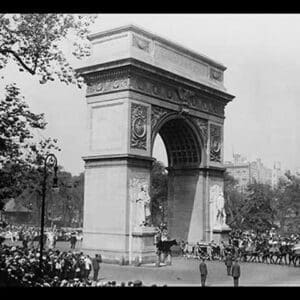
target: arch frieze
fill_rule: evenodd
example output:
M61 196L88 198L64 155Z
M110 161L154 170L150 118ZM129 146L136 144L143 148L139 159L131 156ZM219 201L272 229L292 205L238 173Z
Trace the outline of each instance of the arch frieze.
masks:
M124 68L104 73L91 73L84 75L85 81L87 85L87 97L105 93L118 92L124 90L129 90L137 92L163 100L167 102L179 105L202 112L211 114L219 117L224 118L224 109L227 102L225 98L223 102L212 98L208 94L208 88L204 88L200 90L175 82L171 82L170 80L153 79L153 74L151 79L138 71L131 67Z

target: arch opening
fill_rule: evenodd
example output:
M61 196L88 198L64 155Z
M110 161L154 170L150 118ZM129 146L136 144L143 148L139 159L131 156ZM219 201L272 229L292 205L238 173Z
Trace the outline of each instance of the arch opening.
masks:
M201 162L202 157L201 152L201 146L197 137L192 127L185 119L181 118L173 118L173 119L166 121L161 127L158 132L162 139L166 148L167 155L168 159L168 167L173 168L188 167L199 166Z
M155 220L162 220L163 224L167 225L169 237L181 240L200 240L203 238L202 231L202 200L203 202L202 189L198 187L202 185L202 180L199 181L199 173L196 169L200 166L202 159L202 142L199 134L188 119L177 117L162 121L161 126L157 127L157 131L153 143L153 157L159 161L164 163L168 172L165 172L167 179L165 182L166 185L163 198L155 199L162 211L157 211L159 215ZM153 172L151 175L151 181L153 184Z

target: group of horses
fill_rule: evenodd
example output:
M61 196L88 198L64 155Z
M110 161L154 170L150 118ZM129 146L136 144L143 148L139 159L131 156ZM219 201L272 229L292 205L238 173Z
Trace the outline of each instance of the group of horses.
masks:
M225 247L222 254L221 251L220 246L216 245L190 244L186 243L182 248L182 255L187 258L194 258L199 259L204 258L207 260L222 260L228 254L229 254L243 262L254 262L272 264L282 264L289 265L300 266L300 253L295 250L291 244L275 246L275 245L270 246L269 244L265 243L253 243L249 245L243 245L239 247L230 245L232 246Z
M282 245L270 245L262 243L256 243L258 244L253 244L249 246L243 246L237 249L237 253L239 258L243 261L255 262L271 264L281 264L283 263L290 266L292 263L295 267L300 265L300 252L298 252L294 249L294 245L290 244Z

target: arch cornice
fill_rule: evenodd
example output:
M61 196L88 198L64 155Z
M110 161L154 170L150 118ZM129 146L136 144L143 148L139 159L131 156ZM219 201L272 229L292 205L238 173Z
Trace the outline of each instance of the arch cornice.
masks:
M85 79L87 86L87 97L127 90L133 91L162 100L166 103L176 104L186 106L187 108L206 113L222 118L224 118L224 110L227 103L234 97L222 91L191 81L169 72L163 71L158 68L154 67L133 59L121 60L116 64L109 66L104 66L88 71L82 73Z

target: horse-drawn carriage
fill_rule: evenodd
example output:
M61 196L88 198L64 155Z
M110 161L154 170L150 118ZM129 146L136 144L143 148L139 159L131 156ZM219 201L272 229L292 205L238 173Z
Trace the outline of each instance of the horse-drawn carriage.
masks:
M195 244L191 244L187 243L183 251L183 256L187 258L191 258L198 259L204 258L207 260L213 260L220 257L220 247L216 245L208 243L203 242L199 242Z

